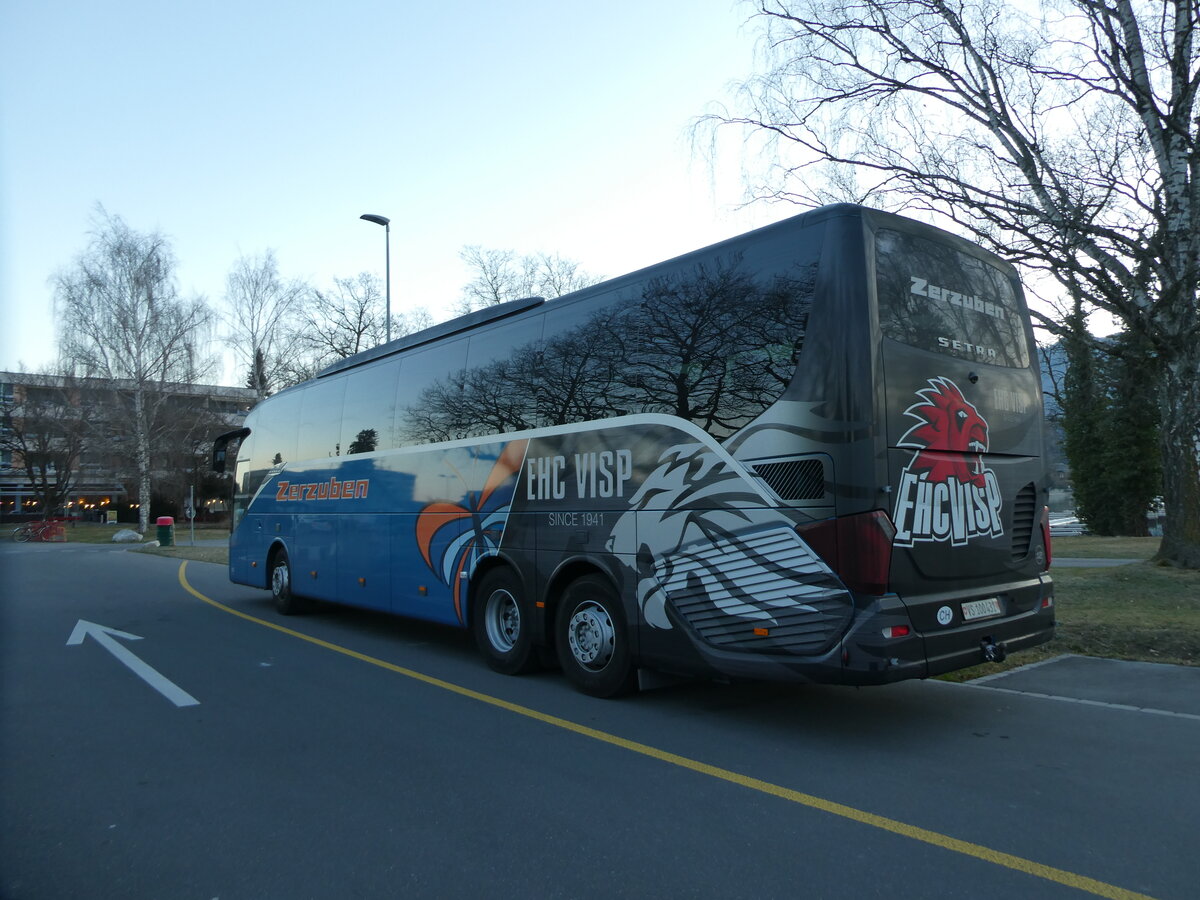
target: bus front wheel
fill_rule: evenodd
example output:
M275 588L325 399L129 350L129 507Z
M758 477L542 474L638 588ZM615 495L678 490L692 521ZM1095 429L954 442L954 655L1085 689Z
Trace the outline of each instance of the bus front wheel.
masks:
M476 593L472 613L472 628L478 647L492 669L503 674L520 674L536 668L537 658L532 641L532 619L518 580L512 572L506 569L495 569L484 576Z
M284 615L293 615L305 611L306 607L302 599L295 596L292 590L292 582L289 558L286 551L281 547L272 559L270 571L270 587L274 604L278 612Z
M606 580L600 576L590 575L576 580L567 587L558 611L555 630L558 655L564 674L581 692L598 697L614 697L630 692L634 687L636 675L629 643L618 599Z

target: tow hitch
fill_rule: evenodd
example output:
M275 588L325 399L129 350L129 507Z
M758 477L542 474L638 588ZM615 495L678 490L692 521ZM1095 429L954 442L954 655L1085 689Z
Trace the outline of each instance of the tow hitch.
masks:
M1006 648L1003 643L997 644L990 638L985 638L981 640L981 648L986 662L1003 662L1006 658Z

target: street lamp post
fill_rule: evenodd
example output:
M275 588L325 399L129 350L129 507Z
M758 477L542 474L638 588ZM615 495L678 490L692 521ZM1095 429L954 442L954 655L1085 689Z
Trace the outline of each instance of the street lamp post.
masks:
M360 219L385 227L385 284L386 306L386 339L389 343L391 339L390 290L390 219L381 215L369 214L362 214Z

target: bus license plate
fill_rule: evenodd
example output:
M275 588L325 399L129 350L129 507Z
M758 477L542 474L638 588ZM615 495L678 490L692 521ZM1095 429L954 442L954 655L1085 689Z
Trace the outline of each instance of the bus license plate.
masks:
M964 621L971 621L1003 614L999 598L992 597L985 599L962 603L962 609Z

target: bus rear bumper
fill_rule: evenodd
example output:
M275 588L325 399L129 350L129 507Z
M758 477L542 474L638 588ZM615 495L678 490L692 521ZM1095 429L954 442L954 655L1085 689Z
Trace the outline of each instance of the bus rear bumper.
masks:
M925 678L1001 659L1011 653L1049 641L1054 635L1055 619L1053 604L1003 618L987 620L939 632L934 639L914 630L905 605L895 594L872 599L868 608L859 610L847 632L838 643L824 654L813 656L724 651L701 640L693 633L692 640L708 668L731 679L785 681L855 685L880 685L916 678Z
M856 625L843 640L844 684L881 684L912 678L930 677L986 663L1002 661L1008 654L1052 640L1056 626L1052 584L1048 578L1035 580L1025 586L1030 608L1001 617L922 632L913 627L905 604L893 595L882 597L859 615Z
M733 680L771 681L858 685L882 684L927 676L927 667L923 641L919 635L911 634L891 641L885 638L885 629L905 627L910 620L903 602L893 594L880 598L872 598L870 607L857 611L846 632L822 654L803 655L771 652L732 651L713 646L673 616L673 620L687 632L695 649L712 672Z
M1053 638L1056 626L1054 608L1050 607L999 620L984 622L958 631L952 650L942 641L943 652L928 657L929 675L934 676L988 662L1000 662L1009 654L1047 642Z

